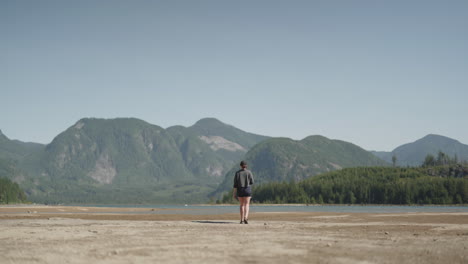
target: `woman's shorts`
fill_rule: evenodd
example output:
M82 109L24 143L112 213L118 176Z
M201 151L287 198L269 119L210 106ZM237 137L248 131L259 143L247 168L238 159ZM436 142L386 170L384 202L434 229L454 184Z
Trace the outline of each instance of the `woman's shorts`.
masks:
M252 191L250 186L244 188L242 187L238 188L237 191L237 196L240 197L251 197L252 195Z

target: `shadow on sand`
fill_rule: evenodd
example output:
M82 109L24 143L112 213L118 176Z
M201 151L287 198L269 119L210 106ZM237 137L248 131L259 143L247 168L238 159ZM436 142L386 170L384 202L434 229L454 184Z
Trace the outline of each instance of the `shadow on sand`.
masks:
M197 223L212 224L234 224L234 222L217 221L208 221L202 220L204 221L193 221L191 222Z

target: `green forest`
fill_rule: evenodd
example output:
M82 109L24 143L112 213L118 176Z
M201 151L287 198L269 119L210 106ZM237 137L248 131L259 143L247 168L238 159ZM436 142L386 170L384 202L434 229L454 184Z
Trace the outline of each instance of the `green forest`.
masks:
M275 204L288 203L315 204L391 204L400 205L423 204L468 204L468 166L460 164L443 164L435 162L430 157L431 166L425 164L421 167L404 168L392 167L369 167L349 168L318 175L299 182L273 182L253 187L253 201L260 203L271 203ZM232 193L226 193L220 202L225 203L232 203Z
M25 193L20 188L18 184L6 178L0 178L0 204L22 203L24 203L28 202Z

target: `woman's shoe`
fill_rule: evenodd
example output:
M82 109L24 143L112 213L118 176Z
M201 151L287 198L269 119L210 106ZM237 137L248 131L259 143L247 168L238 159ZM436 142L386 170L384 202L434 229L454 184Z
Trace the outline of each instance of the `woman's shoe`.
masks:
M241 220L240 223L241 224L243 224L245 222Z
M244 219L244 223L247 224L248 224L248 219Z

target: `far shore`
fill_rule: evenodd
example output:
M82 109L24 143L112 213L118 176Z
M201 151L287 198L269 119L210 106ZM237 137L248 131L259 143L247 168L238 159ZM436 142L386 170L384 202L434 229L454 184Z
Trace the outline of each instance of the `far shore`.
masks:
M223 203L219 204L213 203L183 204L117 204L94 204L90 203L82 204L48 204L26 203L19 204L0 204L0 208L5 207L42 207L40 206L48 207L58 206L95 207L117 207L121 208L130 207L143 207L141 208L164 206L239 206L239 204L233 203ZM250 206L378 206L401 207L421 207L425 206L438 207L468 207L468 204L303 204L291 203L281 204L259 203L251 203Z

